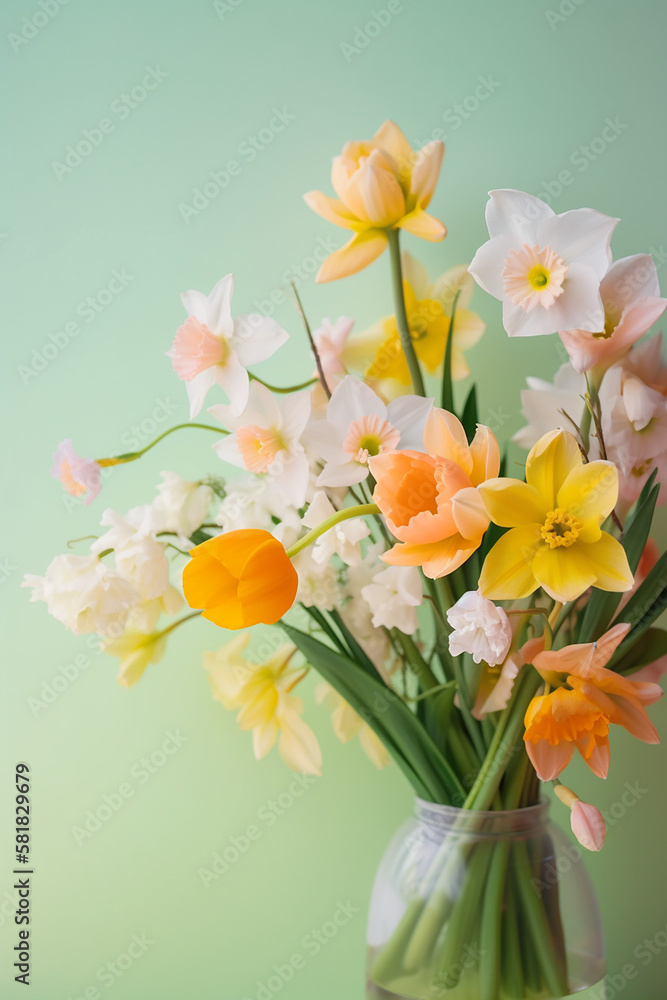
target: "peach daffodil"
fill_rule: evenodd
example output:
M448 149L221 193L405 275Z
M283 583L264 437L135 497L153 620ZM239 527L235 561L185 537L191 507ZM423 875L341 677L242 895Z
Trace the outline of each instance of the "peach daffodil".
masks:
M611 462L599 461L584 463L575 438L566 431L558 430L544 435L530 451L526 464L526 483L510 478L492 479L480 485L479 491L491 519L498 525L509 528L486 556L478 585L482 594L492 600L519 599L527 597L541 586L554 600L565 602L578 598L591 586L621 593L632 588L633 578L625 552L619 541L600 527L615 507L618 495L618 471Z
M191 420L202 410L208 390L216 384L220 385L227 394L232 412L238 416L247 405L250 381L247 366L269 359L288 338L288 334L272 318L256 314L241 315L233 319L231 313L231 302L233 291L233 274L228 274L219 281L208 296L197 290L186 291L180 298L189 315L184 324L177 330L172 348L167 353L179 378L187 383Z
M605 667L631 628L624 622L613 627L596 642L567 646L558 650L543 650L533 657L533 666L557 685L553 691L534 697L526 710L524 739L527 752L541 781L551 780L558 776L570 761L576 749L594 773L603 778L607 776L609 764L609 729L611 724L622 726L632 735L649 744L659 743L659 737L643 706L658 701L663 692L657 684L632 680Z
M223 628L236 630L260 623L275 624L293 604L298 586L297 574L283 545L267 531L260 529L241 529L221 534L197 546L190 551L191 559L183 571L183 589L186 601L191 608L202 609L202 616Z
M602 280L600 290L604 308L604 325L598 332L576 329L561 331L559 335L570 357L573 368L581 373L594 369L604 371L627 352L634 343L655 324L667 307L667 299L661 297L655 262L649 254L638 254L614 262Z
M611 264L610 239L618 220L591 209L579 209L556 215L544 201L521 191L506 189L491 191L486 210L486 218L490 239L477 251L469 270L480 286L503 303L503 324L509 336L531 336L549 334L565 329L575 328L595 332L604 328L605 319L599 284Z
M309 207L330 222L354 233L353 238L324 261L316 277L319 282L330 281L358 272L375 260L388 246L387 230L402 229L429 241L441 241L446 235L446 226L425 211L431 200L440 171L444 150L443 142L432 141L417 152L413 151L405 136L395 123L387 120L369 141L347 141L341 155L333 159L331 179L337 198L329 197L320 191L310 191L303 197Z
M496 477L499 467L499 450L497 440L487 426L479 425L474 439L469 446L463 426L454 415L443 409L433 409L427 418L424 436L424 452L406 450L383 453L369 460L371 471L377 482L374 497L390 531L399 542L381 558L391 565L419 565L428 577L437 578L450 573L463 563L479 546L490 520L477 488L488 478Z

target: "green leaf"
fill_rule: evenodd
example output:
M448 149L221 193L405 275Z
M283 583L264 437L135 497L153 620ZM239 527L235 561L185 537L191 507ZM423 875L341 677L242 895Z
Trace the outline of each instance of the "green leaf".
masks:
M345 624L340 614L337 610L333 610L329 613L338 628L349 651L351 659L354 661L373 677L377 677L377 671L374 664L365 651Z
M453 335L456 312L458 300L460 293L460 288L456 294L453 301L449 328L446 345L443 370L441 396L441 407L454 413L453 388L451 369Z
M376 733L405 774L419 796L445 804L451 801L452 796L463 794L463 790L453 770L420 723L404 702L378 678L371 677L354 661L289 625L283 625L285 631L309 662L339 693Z
M635 573L649 534L660 487L654 484L656 469L641 492L633 514L627 523L621 543L626 553L631 572ZM588 603L580 623L577 635L577 641L583 643L599 638L606 630L620 602L622 594L595 589Z
M478 417L477 395L476 386L473 384L466 399L461 416L461 422L465 430L468 442L471 442L476 432Z
M624 652L622 643L609 665L617 672L621 674L630 674L667 654L667 631L656 628L648 628L637 640L633 645Z
M653 623L667 607L667 553L664 553L643 582L616 618L614 624L623 622L630 623L632 627L628 635L618 648L617 656L624 655Z

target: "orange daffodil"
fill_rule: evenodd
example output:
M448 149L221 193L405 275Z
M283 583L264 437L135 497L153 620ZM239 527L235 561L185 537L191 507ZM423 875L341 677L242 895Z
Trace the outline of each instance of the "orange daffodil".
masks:
M373 262L388 246L388 229L402 229L428 241L440 241L447 235L444 224L426 212L436 185L444 153L444 144L434 140L417 152L413 151L405 136L395 123L387 120L369 141L348 141L341 154L333 159L331 179L337 198L329 197L319 190L309 192L303 196L309 207L333 224L352 231L355 235L350 241L327 258L318 272L317 281L324 282L354 274Z
M614 537L600 527L613 510L618 496L618 472L612 462L596 461L585 464L574 436L558 429L544 435L530 451L526 464L526 482L508 478L492 479L480 485L479 491L491 519L498 525L509 528L486 557L479 584L482 595L493 600L526 598L540 586L556 601L565 602L576 599L593 585L603 590L621 592L632 588L633 578L624 549Z
M461 422L447 410L434 408L427 418L424 436L424 452L406 450L383 453L369 460L370 469L377 482L374 499L385 518L389 530L400 542L382 556L385 562L394 565L419 565L427 577L437 578L450 573L463 563L479 546L490 522L478 488L485 480L497 476L499 468L499 450L497 440L488 427L479 424L474 440L469 446Z
M528 754L541 780L552 780L566 767L577 749L586 763L596 775L606 779L609 765L609 728L611 724L619 725L644 742L654 744L659 743L659 737L643 706L658 701L663 692L657 684L631 680L605 667L630 629L630 624L617 624L594 643L570 645L559 650L542 651L533 657L533 666L557 686L553 691L533 698L526 711L524 740Z

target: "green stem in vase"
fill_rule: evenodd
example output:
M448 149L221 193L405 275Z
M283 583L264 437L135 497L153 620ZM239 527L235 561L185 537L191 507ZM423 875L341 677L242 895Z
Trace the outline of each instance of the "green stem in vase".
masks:
M399 231L395 229L387 229L389 244L392 280L395 308L395 315L397 327L415 393L422 396L426 395L425 387L418 360L416 356L405 305Z

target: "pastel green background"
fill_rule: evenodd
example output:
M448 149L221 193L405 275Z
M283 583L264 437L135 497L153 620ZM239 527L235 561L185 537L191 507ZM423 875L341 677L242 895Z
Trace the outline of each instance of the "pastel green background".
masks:
M328 188L329 161L346 139L368 137L387 116L396 120L415 143L443 129L448 149L433 209L450 227L445 244L406 243L435 273L468 259L486 237L483 214L487 189L506 186L542 193L567 170L572 180L552 202L558 212L588 204L622 219L613 242L616 256L653 250L664 265L667 213L664 191L664 3L606 0L528 0L458 4L433 0L304 2L238 0L225 4L168 0L44 3L52 13L26 44L12 40L43 7L6 0L0 14L5 103L2 122L5 151L0 249L4 287L2 566L3 648L0 909L1 997L25 995L12 980L12 769L17 759L29 761L34 779L33 1000L74 1000L92 986L113 1000L252 999L274 970L300 952L306 963L280 991L281 1000L362 998L365 910L376 865L390 835L411 809L411 794L395 768L378 774L356 746L336 743L325 710L309 703L307 716L323 743L324 775L299 797L277 752L255 764L249 737L211 697L199 655L227 638L208 623L187 626L173 637L166 659L129 692L115 684L116 665L64 630L19 588L24 572L40 573L68 539L94 532L105 505L120 510L151 499L161 469L174 469L191 478L221 470L207 434L186 430L136 465L112 472L95 506L67 505L48 473L53 447L69 435L84 456L117 452L187 416L185 393L164 354L183 315L178 293L191 287L207 290L230 269L236 273L235 311L254 309L311 260L321 238L342 242L342 234L307 210L300 195L311 188ZM630 964L638 973L621 991L625 1000L662 1000L667 967L665 951L644 965L634 951L667 925L664 876L665 748L647 748L620 732L613 740L611 776L605 784L574 765L569 778L582 796L619 815L602 854L587 859L605 913L611 973ZM483 398L481 417L505 439L521 424L517 395L526 374L550 375L562 359L554 339L509 342L500 326L499 304L478 291L474 302L488 323L488 334L470 356ZM353 315L362 328L391 309L386 257L356 277L320 288L307 276L299 285L310 317ZM71 340L37 372L25 373L87 297L106 287L115 268L133 277L125 289ZM281 382L311 370L295 313L285 299L274 314L294 335L289 345L259 372ZM225 189L187 223L179 208L231 159L243 167ZM251 824L261 832L248 851L205 889L199 873ZM94 836L77 845L73 830L126 781L133 793ZM115 126L79 165L59 178L52 165L105 117ZM358 912L318 954L303 940L348 901ZM149 66L167 75L124 119L111 105L144 78ZM243 141L269 126L276 107L294 117L251 162ZM120 975L96 973L143 933L153 943ZM78 655L88 662L43 711L33 703ZM178 730L187 741L150 775L141 763ZM601 135L609 117L619 133L583 170L581 149ZM357 30L393 11L362 50ZM643 790L631 808L621 805L626 782ZM658 704L652 716L667 733L667 710ZM284 809L270 826L266 816L281 795Z

